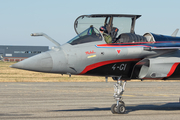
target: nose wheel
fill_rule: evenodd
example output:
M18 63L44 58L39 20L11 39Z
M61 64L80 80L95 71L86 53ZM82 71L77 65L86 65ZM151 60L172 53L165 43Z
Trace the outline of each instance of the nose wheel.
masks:
M126 109L124 104L122 104L120 103L117 107L117 104L113 104L111 107L111 112L114 114L124 114Z
M122 96L125 89L126 82L125 80L123 84L122 81L123 80L118 79L116 84L114 86L114 99L116 100L116 104L113 104L111 107L111 112L114 114L124 114L126 110L125 105L125 104L122 100Z

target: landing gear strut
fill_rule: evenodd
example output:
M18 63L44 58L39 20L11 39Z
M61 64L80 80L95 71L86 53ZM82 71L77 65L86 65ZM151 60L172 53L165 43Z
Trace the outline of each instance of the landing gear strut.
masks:
M119 77L116 84L114 86L114 99L116 100L116 104L113 104L111 107L111 112L114 114L118 113L119 114L124 114L126 109L125 108L125 104L122 100L122 96L125 89L126 82L125 80L123 84L122 80L120 80L120 77Z

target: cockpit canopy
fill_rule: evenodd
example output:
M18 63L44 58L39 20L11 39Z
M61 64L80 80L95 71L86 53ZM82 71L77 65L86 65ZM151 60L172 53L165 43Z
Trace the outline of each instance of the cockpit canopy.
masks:
M113 28L117 28L118 30L117 36L118 36L123 33L135 33L134 30L135 23L136 19L140 17L142 15L134 15L118 14L94 14L90 15L84 15L80 16L75 20L74 24L74 28L77 34L79 34L92 25L96 28L100 28L100 26L105 26L107 30L108 34L111 34L111 30L112 32Z
M112 40L112 43L131 42L142 41L139 36L135 35L134 32L135 23L136 19L140 17L142 15L135 15L117 14L93 14L91 15L84 15L80 16L75 20L74 24L74 28L76 32L78 35L69 41L67 42L72 45L73 45L85 43L98 41L102 41L102 34L95 28L99 28L102 26L106 28L106 33L111 36ZM134 38L138 38L139 39L134 39ZM122 39L121 40L121 41L118 40Z
M91 26L79 34L75 37L66 43L68 43L72 45L80 44L85 43L91 42L102 41L102 36L100 32L95 28L91 25Z

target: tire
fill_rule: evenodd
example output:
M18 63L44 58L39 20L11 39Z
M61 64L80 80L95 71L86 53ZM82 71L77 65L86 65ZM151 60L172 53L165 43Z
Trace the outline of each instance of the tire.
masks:
M125 107L125 103L123 101L119 101L119 103L124 105Z
M125 110L125 105L121 104L120 103L117 107L117 113L120 114L124 114L126 109Z
M117 114L117 104L113 104L111 107L111 111L113 114Z

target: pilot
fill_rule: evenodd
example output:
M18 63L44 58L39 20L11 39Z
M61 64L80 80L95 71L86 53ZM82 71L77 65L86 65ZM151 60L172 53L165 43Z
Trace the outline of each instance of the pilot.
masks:
M107 43L112 43L112 39L111 36L106 33L104 32L106 32L106 28L103 26L102 25L99 29L104 38L104 39L106 42Z

